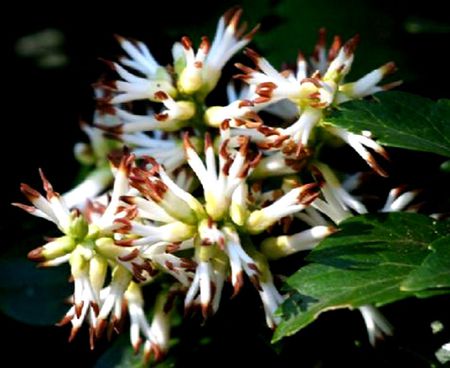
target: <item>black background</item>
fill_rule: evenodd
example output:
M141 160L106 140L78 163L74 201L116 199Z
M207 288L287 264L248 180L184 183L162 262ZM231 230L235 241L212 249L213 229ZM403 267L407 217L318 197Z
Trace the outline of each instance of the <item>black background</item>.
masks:
M16 4L16 9L3 12L3 60L7 62L2 71L2 178L2 252L21 254L37 245L32 243L25 249L13 249L22 232L21 222L26 221L24 214L10 207L9 201L22 201L18 186L21 181L38 186L37 167L43 167L57 189L63 192L69 188L78 171L78 165L72 155L73 144L83 138L77 127L80 117L89 120L93 106L91 85L106 68L97 57L112 58L120 52L112 36L116 33L134 37L147 42L157 59L169 62L169 50L174 38L166 32L172 27L193 27L207 19L215 19L233 3L209 4L205 1L193 1L176 4L170 1L146 1L96 6L61 2L51 6L47 4ZM395 339L390 340L374 351L365 342L364 327L358 314L345 311L326 315L295 337L288 339L283 349L266 347L271 335L253 317L247 302L252 296L242 296L226 304L219 315L202 329L191 322L179 334L189 341L178 353L184 360L176 366L245 366L243 361L264 367L313 367L319 359L325 367L343 366L428 366L414 354L419 351L430 354L438 342L431 334L429 322L440 318L449 324L449 299L445 296L430 300L408 300L383 309L398 331ZM446 11L440 1L428 1L417 5L388 1L376 1L377 7L400 28L395 41L414 73L401 89L433 98L450 97L449 65L446 53L450 44L449 33L410 36L401 30L401 25L408 17L415 16L449 24ZM89 351L86 336L82 334L71 344L67 344L68 330L63 328L28 326L0 314L1 351L18 366L44 364L49 367L91 367L108 344L103 343L93 352ZM33 60L17 57L14 46L19 38L46 28L60 29L65 37L64 51L70 60L66 67L53 69L40 69ZM432 155L408 153L392 149L399 176L424 187L431 182L439 189L428 195L430 200L439 203L447 182L433 171L443 159ZM213 343L207 348L198 347L197 341L208 335L213 336ZM263 27L269 28L278 21L270 16L263 21ZM362 347L354 344L354 339L362 341Z

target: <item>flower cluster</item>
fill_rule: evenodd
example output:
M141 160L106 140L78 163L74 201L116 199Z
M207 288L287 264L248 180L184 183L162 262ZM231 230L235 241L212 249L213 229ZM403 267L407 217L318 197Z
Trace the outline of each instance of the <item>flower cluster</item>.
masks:
M386 152L364 131L359 136L326 123L327 112L342 102L362 98L393 87L399 83L379 85L383 78L395 70L394 63L387 63L354 82L344 81L353 61L358 38L354 37L343 44L337 36L327 52L325 31L321 30L311 59L298 55L296 69L277 70L265 59L249 48L244 51L255 66L235 64L242 73L234 77L244 83L239 89L233 82L228 85L228 104L209 106L205 99L218 85L224 65L251 41L257 27L246 33L245 26L240 24L241 8L233 8L220 18L213 41L203 37L197 50L188 36L172 46L173 64L165 67L159 64L142 42L116 37L125 55L117 61L105 61L118 79L102 80L95 85L97 108L92 125L82 124L90 142L76 144L75 157L93 169L82 183L64 195L57 194L41 171L45 197L24 183L20 188L32 205L15 204L31 214L53 222L63 234L29 253L29 258L47 267L69 262L74 285L72 305L59 324L71 324L73 338L84 323L89 325L91 345L106 332L119 331L125 316L129 314L131 343L137 352L142 344L146 358L160 359L168 349L170 318L174 297L183 296L185 312L199 310L205 320L217 311L229 279L235 296L247 280L253 284L260 297L267 325L274 329L279 321L276 311L283 300L270 269L269 261L312 248L337 229L341 221L355 213L367 213L365 206L350 193L358 180L353 179L341 184L330 167L323 163L317 149L325 132L348 144L380 175L387 175L372 153L387 157ZM373 340L380 330L389 333L388 326L370 305L361 309ZM151 283L159 283L161 291L156 298L152 322L148 322L144 308L144 288ZM411 192L400 194L398 190L391 193L383 211L399 210L407 206L414 196Z

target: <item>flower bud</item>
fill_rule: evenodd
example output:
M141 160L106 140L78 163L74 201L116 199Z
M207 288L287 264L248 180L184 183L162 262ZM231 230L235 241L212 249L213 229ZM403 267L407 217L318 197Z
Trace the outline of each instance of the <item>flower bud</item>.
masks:
M66 234L71 237L77 240L83 240L88 233L89 228L88 227L88 223L84 217L75 211L73 211L70 216L71 218Z

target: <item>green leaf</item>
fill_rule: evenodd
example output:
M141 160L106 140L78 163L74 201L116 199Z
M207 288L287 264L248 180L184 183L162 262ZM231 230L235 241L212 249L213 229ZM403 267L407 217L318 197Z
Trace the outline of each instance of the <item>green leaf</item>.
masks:
M282 320L275 333L273 341L277 341L286 336L291 335L312 322L322 313L328 310L343 308L354 308L367 304L379 306L412 296L414 292L400 290L405 279L420 265L430 252L428 248L433 241L450 232L450 222L440 222L426 216L410 213L388 213L356 216L344 221L340 226L341 230L323 241L308 255L307 260L313 262L303 267L287 280L287 284L296 292L281 306Z
M68 307L63 300L71 294L71 285L67 282L69 274L68 269L64 267L60 267L53 269L38 269L34 263L25 259L17 259L11 258L0 260L0 310L7 315L13 318L26 323L36 325L50 325L56 323L67 311Z
M422 265L412 272L406 280L402 284L401 289L407 291L417 291L438 288L450 288L450 235L449 235L433 241L430 246L432 253L426 257Z
M450 100L440 100L436 102L426 98L402 92L384 92L376 95L374 100L357 100L343 104L327 118L327 122L358 134L365 130L370 130L380 143L389 146L434 153L450 157Z

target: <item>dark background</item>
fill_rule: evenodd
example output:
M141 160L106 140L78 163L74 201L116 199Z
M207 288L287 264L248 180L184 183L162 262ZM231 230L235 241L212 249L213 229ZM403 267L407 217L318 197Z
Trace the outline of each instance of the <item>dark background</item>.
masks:
M61 2L53 6L43 4L25 5L4 13L10 24L3 23L3 60L7 62L3 69L2 160L1 251L4 258L14 256L25 257L27 251L41 244L33 235L34 225L24 225L29 219L23 213L9 206L10 201L22 201L18 186L22 181L38 187L37 167L42 167L60 192L67 190L77 175L79 167L72 154L73 144L84 138L77 128L80 117L89 121L93 107L91 85L106 69L98 57L113 58L120 52L112 35L116 33L146 41L157 60L169 63L171 43L184 34L198 33L203 25L213 35L213 26L221 13L235 3L227 1L219 4L203 1L193 1L181 3L148 1L96 7ZM223 305L220 314L202 329L192 322L175 332L186 341L172 353L180 358L176 367L223 365L244 366L244 361L261 367L366 366L428 366L426 360L445 339L443 335L432 335L429 325L434 319L446 320L449 327L449 296L437 297L431 300L407 300L382 309L399 333L374 350L367 344L362 320L357 313L342 311L326 315L294 337L287 339L284 348L267 346L271 335L261 327L262 311L255 315L248 305L258 303L251 292ZM310 19L310 23L297 25L310 31L333 21L333 28L351 29L350 24L362 24L366 27L360 30L365 49L385 43L399 55L400 78L405 79L402 90L433 98L450 98L447 49L450 44L449 18L442 2L434 0L415 5L384 0L361 2L345 1L326 9L332 2L317 3L317 8L308 3L299 18ZM93 352L89 351L86 337L82 334L71 344L67 344L68 330L64 328L31 326L12 319L0 312L0 332L3 343L2 351L10 356L17 366L43 364L47 366L84 367L92 366L108 345L103 343ZM437 189L425 197L438 206L448 202L448 198L441 199L449 179L435 170L443 160L433 155L390 150L397 168L393 181L400 180L423 187L432 183ZM37 57L22 57L16 53L18 39L48 28L60 30L64 36L64 42L59 49L69 61L61 67L41 68ZM262 33L269 32L283 22L272 9L262 18ZM294 59L298 48L303 45L306 52L312 49L311 35L304 39L290 38L281 41L292 45ZM244 9L252 20L258 18L260 2L247 2ZM411 32L411 23L422 27L419 33ZM213 342L209 345L203 344L210 335ZM33 238L30 245L22 239ZM270 8L278 3L268 1ZM349 11L347 19L342 7ZM40 233L44 227L38 221ZM390 29L382 29L385 22Z

